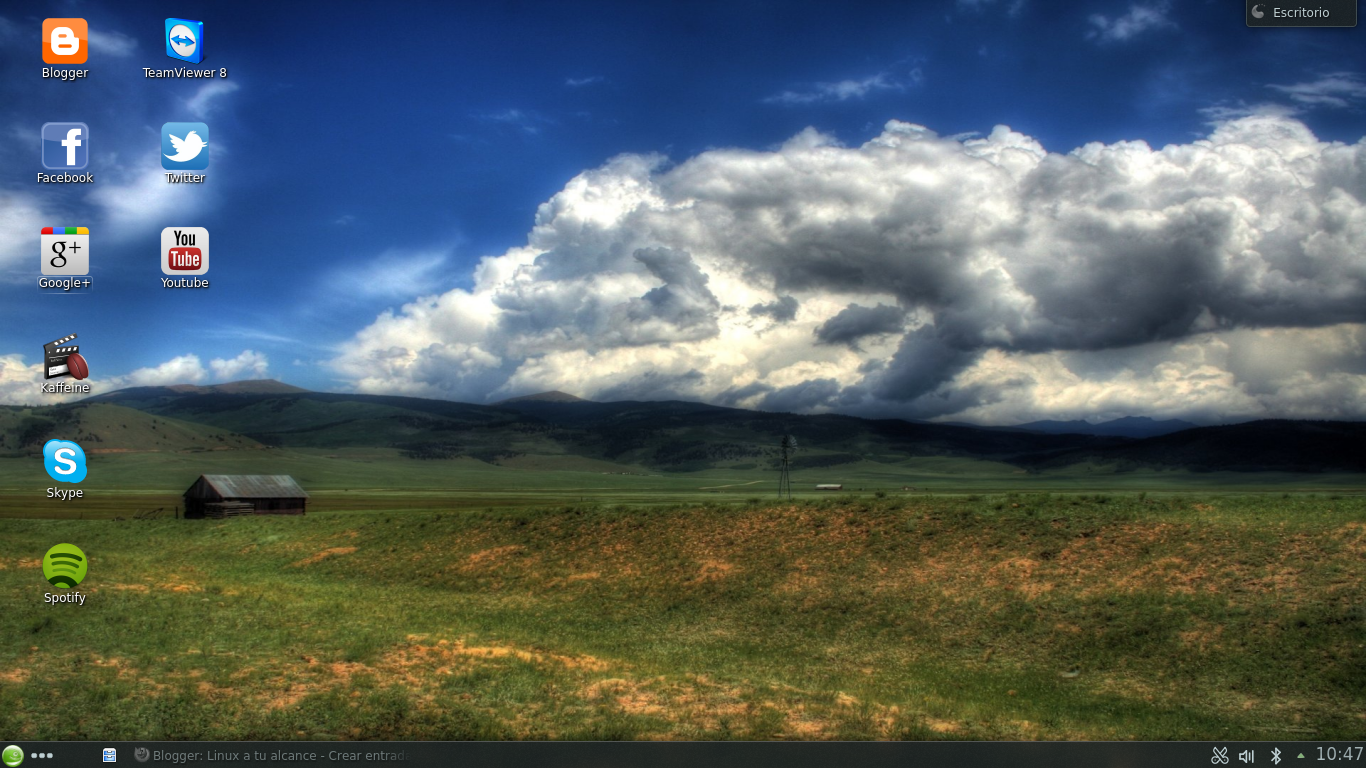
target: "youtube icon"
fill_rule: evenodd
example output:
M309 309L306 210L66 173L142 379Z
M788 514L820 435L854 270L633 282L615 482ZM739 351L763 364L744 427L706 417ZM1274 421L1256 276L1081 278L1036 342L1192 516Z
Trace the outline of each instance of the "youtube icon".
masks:
M162 231L160 254L161 265L163 273L169 275L203 275L209 270L209 234L206 228L198 227L167 227Z

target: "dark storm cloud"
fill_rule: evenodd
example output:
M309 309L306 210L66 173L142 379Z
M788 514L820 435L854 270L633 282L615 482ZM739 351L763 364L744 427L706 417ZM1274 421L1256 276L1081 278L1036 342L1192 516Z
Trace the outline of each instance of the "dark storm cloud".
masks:
M492 299L501 312L497 318L503 337L534 347L563 348L577 343L590 348L633 346L705 339L716 335L720 304L708 286L709 278L686 251L666 248L636 249L620 272L604 271L601 275L591 274L589 282L569 278L553 281L516 282ZM618 296L627 287L623 273L629 274L631 264L662 284L637 296ZM566 253L558 250L551 258L544 254L536 260L557 272L565 269Z
M872 377L873 393L879 398L895 402L909 402L933 391L973 363L980 353L976 351L956 348L945 343L933 327L923 327L905 335L899 348L886 367Z
M837 398L841 390L840 384L836 380L827 378L806 381L799 384L783 388L766 395L760 402L758 407L762 410L777 412L802 412L828 405Z
M694 159L670 174L679 192L701 197L696 213L759 275L771 275L781 291L891 294L902 307L929 310L941 334L956 346L1034 351L1061 349L1094 350L1183 337L1211 326L1314 326L1366 320L1366 260L1359 254L1366 147L1322 145L1300 123L1276 117L1255 117L1220 127L1210 144L1231 146L1171 147L1156 152L1143 144L1089 145L1069 155L1049 155L1033 140L998 127L987 139L958 142L900 123L857 151L813 146L771 154L722 152ZM742 225L751 221L793 222L782 230ZM723 164L732 172L723 187L714 182ZM829 202L817 219L806 211ZM811 174L812 164L823 164L827 173Z
M777 300L767 303L754 304L748 311L750 316L754 317L767 316L780 323L788 322L794 319L799 308L799 303L793 296L780 296Z
M651 371L624 381L597 392L593 399L607 402L614 401L631 401L697 400L690 392L690 388L705 378L701 371L692 370L682 374L674 375Z
M716 405L735 406L745 400L774 391L774 387L765 383L756 381L744 386L730 388L720 393L715 399Z
M820 344L841 344L857 350L859 341L870 336L879 336L898 333L903 330L906 312L898 307L879 304L873 307L867 307L856 304L852 304L817 328L814 333Z
M717 332L717 314L721 305L708 287L709 278L700 269L687 252L665 248L638 249L633 256L664 284L621 306L615 316L612 334L627 344L641 344L670 341L698 340L714 336Z

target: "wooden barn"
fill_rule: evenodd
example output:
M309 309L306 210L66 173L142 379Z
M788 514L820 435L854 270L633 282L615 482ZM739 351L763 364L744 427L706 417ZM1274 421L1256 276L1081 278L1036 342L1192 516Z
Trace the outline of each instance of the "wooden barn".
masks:
M220 518L251 514L281 514L300 515L305 514L308 495L291 476L284 475L202 475L184 494L185 518Z

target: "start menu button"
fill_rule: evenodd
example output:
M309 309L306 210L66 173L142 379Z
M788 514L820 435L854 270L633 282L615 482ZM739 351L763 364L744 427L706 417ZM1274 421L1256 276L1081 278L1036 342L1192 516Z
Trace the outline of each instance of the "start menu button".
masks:
M1355 27L1357 23L1357 0L1246 0L1246 22L1249 27Z

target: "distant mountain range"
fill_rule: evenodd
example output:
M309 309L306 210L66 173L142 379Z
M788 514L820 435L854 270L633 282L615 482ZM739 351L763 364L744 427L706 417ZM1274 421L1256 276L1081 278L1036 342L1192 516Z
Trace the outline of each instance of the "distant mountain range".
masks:
M526 402L589 402L582 398L569 394L558 391L549 391L545 392L510 398L496 402L492 405L498 406Z
M1160 436L1198 427L1200 425L1180 420L1156 420L1146 417L1125 417L1114 420L1094 423L1079 420L1067 421L1043 420L1017 425L1014 429L1052 434L1081 434L1144 438Z
M290 385L274 380L244 380L235 382L207 386L193 385L171 385L163 388L182 394L204 394L217 393L240 394L270 394L303 393L310 392L308 390Z
M332 449L358 447L386 449L412 459L439 460L465 456L493 463L513 462L524 456L575 456L661 471L689 471L717 467L748 469L772 467L781 435L794 434L800 444L796 467L816 468L864 461L895 465L923 456L965 457L1010 463L1028 471L1084 463L1120 470L1144 467L1215 471L1366 471L1366 422L1255 421L1231 426L1200 427L1184 422L1131 418L1098 424L1083 422L1037 422L1004 429L834 415L798 415L752 411L687 402L594 402L557 392L517 397L489 406L410 397L312 392L273 381L253 381L211 386L137 387L104 394L73 404L36 408L0 407L0 453L12 455L36 453L49 437L64 437L107 451L192 451L281 447Z

